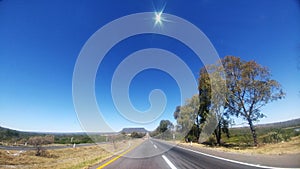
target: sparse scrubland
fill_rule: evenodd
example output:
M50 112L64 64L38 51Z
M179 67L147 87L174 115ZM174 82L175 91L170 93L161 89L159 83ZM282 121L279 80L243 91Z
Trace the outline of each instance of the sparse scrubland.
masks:
M270 154L274 155L291 154L300 154L300 131L298 131L300 126L296 126L292 127L281 128L273 127L258 127L257 130L259 136L258 138L259 146L252 146L252 139L251 134L247 128L234 128L230 129L230 138L224 137L222 140L222 145L217 145L216 141L214 136L211 136L208 141L202 144L193 143L192 146L194 146L216 150L228 152L232 152L252 154ZM190 146L192 144L181 141L179 144L186 145Z
M16 155L14 154L20 151L8 151L0 150L0 168L12 168L10 167L17 168L82 168L86 166L94 164L110 156L110 153L105 150L99 146L91 146L87 147L71 148L52 150L47 150L43 156L36 156L34 151L27 151Z
M91 146L78 147L74 148L69 148L50 150L44 150L43 156L36 156L36 151L32 150L28 151L16 151L0 150L0 168L31 168L35 169L42 168L62 168L68 168L72 169L87 168L91 166L101 162L119 152L126 150L129 146L133 146L142 142L142 139L134 139L134 140L111 143L102 144Z

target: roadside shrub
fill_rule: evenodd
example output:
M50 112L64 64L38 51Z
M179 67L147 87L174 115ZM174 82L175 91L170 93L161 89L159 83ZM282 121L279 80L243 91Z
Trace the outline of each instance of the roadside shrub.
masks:
M186 136L185 139L186 142L192 142L190 141L194 142L197 142L198 141L196 136L192 135L191 136L190 134Z
M54 136L48 135L43 137L41 136L34 136L29 138L28 140L28 144L32 145L36 147L36 156L45 156L47 155L44 149L42 149L42 145L51 144L54 142Z
M144 133L132 132L131 135L132 138L141 138L145 136L147 134Z
M211 146L216 146L216 139L214 135L212 135L208 138L207 143Z
M290 135L288 133L281 131L272 131L274 132L270 132L266 135L262 137L262 142L265 143L278 143L283 141L287 141L290 140Z
M297 129L293 129L292 133L292 137L295 137L300 135L300 128L295 128Z
M252 144L253 140L251 135L249 134L245 134L240 136L239 137L239 141L240 143L244 143L244 144L248 145Z

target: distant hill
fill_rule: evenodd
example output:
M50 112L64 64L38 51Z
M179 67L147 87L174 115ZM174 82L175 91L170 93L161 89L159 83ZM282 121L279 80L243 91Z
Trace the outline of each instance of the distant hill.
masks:
M282 128L291 127L300 126L300 118L296 118L298 119L294 119L282 122L271 123L263 124L259 124L255 126L257 127L267 127Z
M0 145L3 143L7 144L8 143L12 143L20 145L24 144L29 138L33 136L37 136L54 135L55 137L54 143L63 144L67 144L74 143L78 144L83 143L93 143L93 140L84 132L65 133L45 132L27 132L15 130L10 129L6 128L0 126ZM71 141L71 137L73 141L72 143Z
M36 132L20 131L11 129L3 127L0 126L0 141L3 136L7 137L5 138L12 137L26 137L42 135L42 136L45 135L84 135L87 133L83 132L66 133L52 132Z
M298 119L287 120L289 121L277 122L273 123L259 124L255 125L255 126L257 129L262 128L262 129L271 128L282 128L295 127L299 127L300 125L300 118L296 118ZM248 126L245 126L241 127L233 127L230 129L243 129L243 128L247 129L250 127Z
M14 130L6 128L0 126L0 141L9 140L18 140L20 138L30 138L28 137L39 135L38 133L28 132L24 132L16 130Z
M6 140L16 139L27 138L32 136L41 135L48 135L50 134L58 136L69 136L67 137L76 136L86 136L86 133L82 132L74 133L53 133L33 132L25 132L2 127L0 125L0 142ZM296 127L300 126L300 118L295 119L282 122L271 123L265 124L260 124L256 125L256 128L279 128ZM124 128L118 133L122 133L123 132L129 134L133 132L142 133L147 133L148 131L144 128ZM105 133L108 135L117 134L115 133ZM249 128L247 127L238 127L236 129L241 128ZM232 128L233 129L235 129L235 128L236 127Z
M144 128L123 128L122 131L119 132L128 134L133 132L142 133L147 133L148 131Z

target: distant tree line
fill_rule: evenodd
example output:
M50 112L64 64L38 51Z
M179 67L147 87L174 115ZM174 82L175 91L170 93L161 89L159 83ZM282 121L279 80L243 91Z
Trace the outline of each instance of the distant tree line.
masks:
M20 144L25 144L31 137L38 136L45 136L50 134L43 133L27 132L23 132L0 127L0 141L3 142L13 144L15 143ZM69 133L71 134L54 134L56 133L53 134L54 138L54 143L59 144L70 144L77 143L75 144L86 143L93 143L93 140L87 135L83 133L77 134ZM100 142L101 141L105 141L105 138L101 138Z
M147 133L136 132L132 132L130 135L130 137L135 138L141 138L145 136L146 134Z

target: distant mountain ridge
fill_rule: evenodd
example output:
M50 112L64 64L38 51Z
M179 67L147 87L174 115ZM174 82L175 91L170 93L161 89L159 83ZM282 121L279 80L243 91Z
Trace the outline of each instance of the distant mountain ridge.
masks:
M296 118L298 119L287 120L289 121L277 122L273 123L259 124L255 126L257 127L275 127L282 128L289 127L300 126L300 118Z
M300 118L298 118L294 119L280 122L267 123L263 124L256 124L255 127L258 128L283 128L292 127L296 127L300 126ZM236 129L241 128L249 128L249 127L247 124L246 126L236 127L232 127L233 129L236 128Z
M63 135L82 134L87 134L83 132L65 133L58 133L52 132L54 133L44 132L30 132L20 131L2 127L0 125L0 140L9 137L19 137L39 135L52 134ZM257 128L264 127L271 127L280 128L291 127L300 126L300 118L296 118L298 119L287 120L289 121L277 122L273 123L261 124L256 125ZM147 133L148 131L144 128L124 128L118 133L120 133L124 132L129 134L130 133L134 132L143 133ZM115 133L111 133L109 134L113 134Z
M144 128L124 128L119 132L128 134L133 132L142 133L147 133L148 131Z

